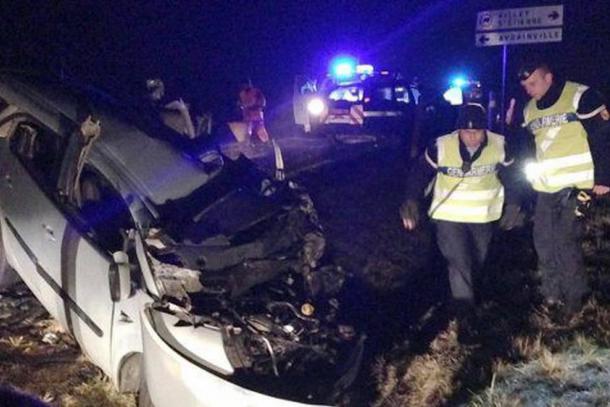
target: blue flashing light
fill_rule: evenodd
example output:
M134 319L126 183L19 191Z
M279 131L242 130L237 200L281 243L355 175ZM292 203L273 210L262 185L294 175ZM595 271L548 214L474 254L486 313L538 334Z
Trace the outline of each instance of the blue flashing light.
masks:
M355 59L351 57L337 57L331 64L331 72L333 76L337 79L348 79L354 76L356 72L357 63Z
M335 75L338 77L350 77L354 74L354 70L352 65L348 63L340 63L342 64L337 64L335 67Z
M454 87L462 88L464 86L468 84L468 80L464 77L462 76L458 76L454 78L453 79L451 82Z

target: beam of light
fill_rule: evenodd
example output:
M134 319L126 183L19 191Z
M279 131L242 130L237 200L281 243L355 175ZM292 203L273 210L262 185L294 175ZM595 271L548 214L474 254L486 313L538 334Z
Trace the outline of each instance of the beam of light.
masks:
M431 4L427 4L424 9L418 12L412 17L406 19L403 23L401 27L388 34L383 40L376 42L375 46L367 50L361 56L365 58L373 57L378 54L382 53L384 49L392 49L399 43L403 43L405 38L409 38L415 34L423 32L429 29L431 22L435 22L443 18L454 10L462 5L459 0L439 0ZM402 49L403 53L409 51L409 43L406 48ZM405 7L402 4L396 7Z

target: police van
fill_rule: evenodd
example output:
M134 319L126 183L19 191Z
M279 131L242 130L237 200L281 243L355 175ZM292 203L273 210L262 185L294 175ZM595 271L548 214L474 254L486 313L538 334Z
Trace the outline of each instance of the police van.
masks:
M408 132L415 107L418 103L420 94L416 87L405 80L400 73L386 70L375 70L372 65L357 64L345 59L332 65L329 73L320 79L314 79L298 76L295 81L293 101L294 122L307 134L333 134L345 132L380 133L401 133Z

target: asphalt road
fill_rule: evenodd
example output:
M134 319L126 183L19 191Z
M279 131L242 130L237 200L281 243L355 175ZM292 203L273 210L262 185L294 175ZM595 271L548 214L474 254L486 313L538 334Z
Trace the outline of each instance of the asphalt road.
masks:
M303 172L310 172L321 167L356 158L362 154L388 147L397 143L390 138L368 134L340 134L332 136L314 136L286 134L273 140L280 148L283 157L284 169L286 176L293 177ZM231 158L235 158L242 154L255 162L258 166L271 173L275 172L275 157L272 143L240 143L236 142L222 146L223 153Z

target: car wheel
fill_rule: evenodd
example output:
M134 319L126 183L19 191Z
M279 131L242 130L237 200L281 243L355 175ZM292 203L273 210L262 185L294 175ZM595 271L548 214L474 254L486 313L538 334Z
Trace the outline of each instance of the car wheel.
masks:
M138 395L138 407L154 407L154 406L150 397L146 382L144 378L142 378L142 379Z
M9 287L19 281L19 277L18 276L8 263L5 252L2 237L1 228L0 231L0 288L4 288Z

